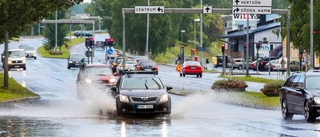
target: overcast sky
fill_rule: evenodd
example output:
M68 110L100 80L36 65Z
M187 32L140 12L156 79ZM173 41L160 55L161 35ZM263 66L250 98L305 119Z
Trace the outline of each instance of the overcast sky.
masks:
M84 0L85 3L90 3L92 1L90 0Z

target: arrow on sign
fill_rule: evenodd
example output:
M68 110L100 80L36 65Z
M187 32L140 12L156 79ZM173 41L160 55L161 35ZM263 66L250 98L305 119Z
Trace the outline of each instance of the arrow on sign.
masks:
M163 8L162 10L159 6L157 10L160 12L163 12Z
M208 13L210 9L211 8L207 7L205 9L207 12Z
M237 0L235 2L237 6L240 1L238 0Z
M239 12L239 8L235 8L237 9L234 9L234 12Z

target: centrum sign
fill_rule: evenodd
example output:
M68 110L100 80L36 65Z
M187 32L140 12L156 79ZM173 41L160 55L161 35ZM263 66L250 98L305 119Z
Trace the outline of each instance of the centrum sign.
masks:
M154 14L164 13L164 6L135 6L135 13L138 14L149 14L156 13Z

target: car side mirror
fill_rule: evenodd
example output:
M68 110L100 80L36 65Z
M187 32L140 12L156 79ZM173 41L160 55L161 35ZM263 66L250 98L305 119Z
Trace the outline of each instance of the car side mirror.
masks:
M168 89L166 90L170 90L174 88L170 86L169 86L165 87Z
M297 87L296 90L297 91L304 93L305 92L303 88L301 87Z
M116 93L118 93L116 87L111 87L111 91L112 91Z

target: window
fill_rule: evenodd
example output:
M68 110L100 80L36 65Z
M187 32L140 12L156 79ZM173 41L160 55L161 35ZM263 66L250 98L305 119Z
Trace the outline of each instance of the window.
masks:
M299 87L298 86L298 83L301 76L300 76L296 75L298 76L293 77L290 84L290 87L295 88Z
M313 89L320 89L320 84L317 84L318 81L320 81L320 76L314 76L310 77L307 77L306 80L306 89L312 90Z

